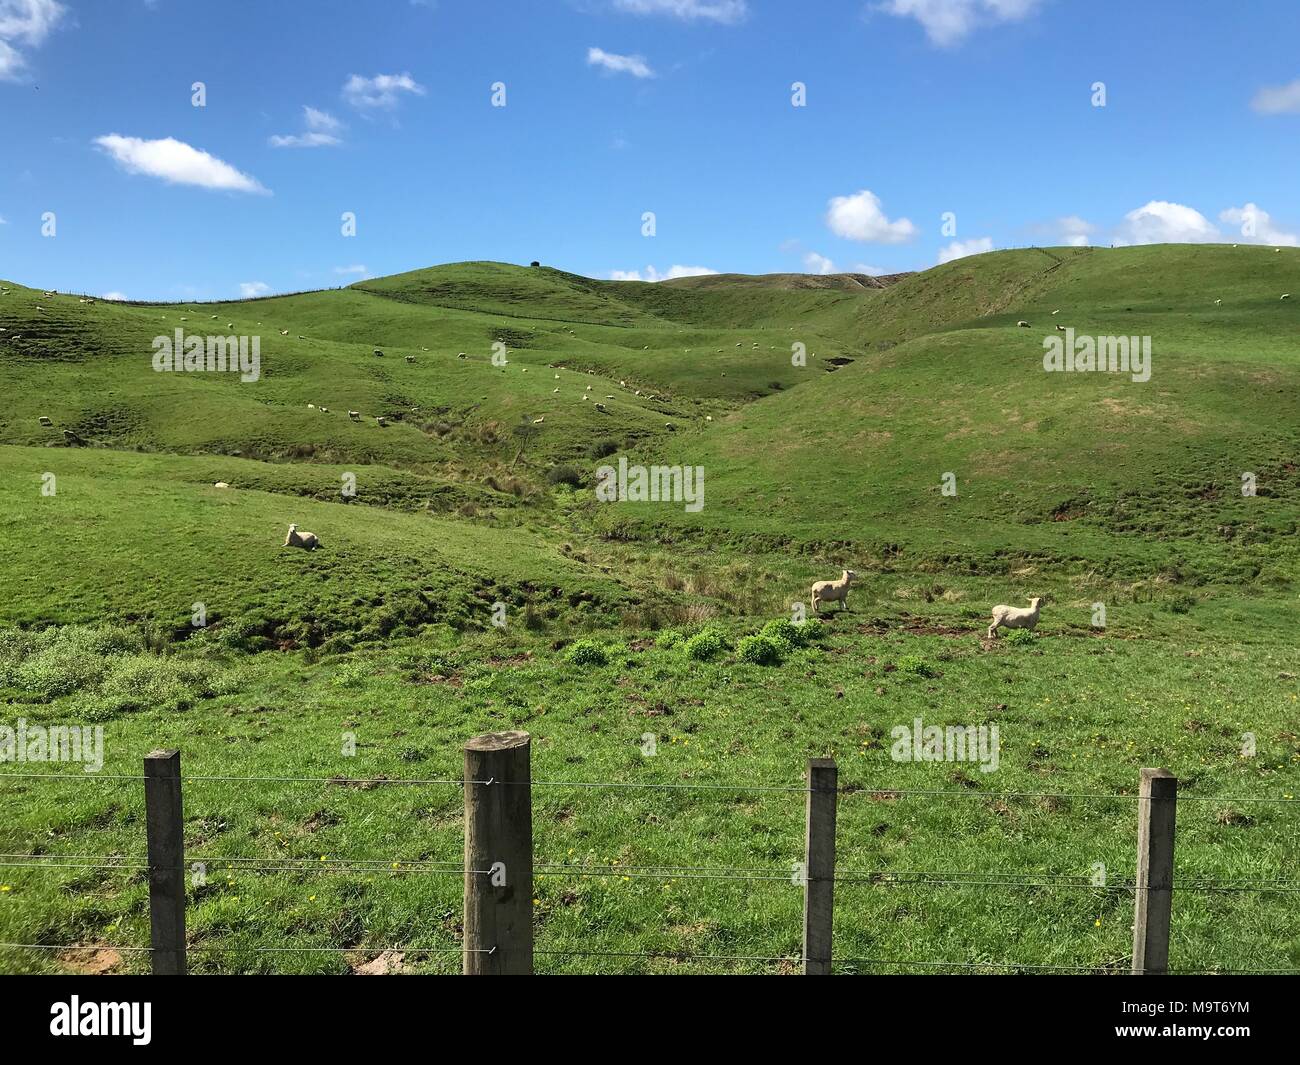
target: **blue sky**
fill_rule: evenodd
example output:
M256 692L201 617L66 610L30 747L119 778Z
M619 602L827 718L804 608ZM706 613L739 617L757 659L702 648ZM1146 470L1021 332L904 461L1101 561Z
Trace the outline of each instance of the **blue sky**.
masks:
M459 259L538 260L593 277L659 277L694 269L744 272L919 269L964 252L1036 244L1217 240L1296 244L1300 226L1300 3L1272 0L1236 5L1163 0L425 0L0 0L0 276L30 285L158 299L213 298L322 287ZM806 84L806 107L792 107L792 83ZM356 236L341 235L343 212L356 213ZM192 106L193 82L206 84L206 107ZM506 107L491 106L495 82L504 82ZM1094 82L1105 82L1106 106L1093 106ZM644 212L655 213L655 236L642 236ZM54 212L55 236L42 235L44 214Z

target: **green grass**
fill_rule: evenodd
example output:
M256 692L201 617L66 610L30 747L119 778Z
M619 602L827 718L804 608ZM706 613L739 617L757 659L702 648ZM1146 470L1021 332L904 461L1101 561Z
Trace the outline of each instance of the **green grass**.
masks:
M455 784L350 785L327 778L458 779L470 735L522 727L533 739L537 929L541 972L795 972L800 948L803 796L798 790L808 757L835 756L841 772L837 866L862 881L837 887L835 951L843 971L910 971L847 959L949 962L997 973L1050 964L1116 973L1128 967L1138 769L1160 764L1180 777L1178 878L1291 879L1300 842L1297 610L1300 420L1294 300L1300 251L1172 245L1111 250L1035 249L978 256L870 288L852 279L710 277L648 286L484 262L441 266L331 291L211 305L84 304L13 285L0 298L0 547L0 725L94 724L104 728L104 773L75 781L4 779L0 853L143 855L143 794L133 775L150 749L180 747L186 775L323 778L320 782L192 780L186 784L186 856L208 872L189 894L195 972L338 972L400 944L414 972L458 969L461 879L419 863L461 862L462 796ZM77 868L0 866L0 942L98 945L147 943L147 881L138 869ZM1300 968L1300 923L1284 890L1176 892L1171 964L1182 969ZM262 335L262 379L153 372L150 340L177 327ZM1042 372L1042 340L1058 322L1083 333L1153 336L1152 380ZM634 462L703 465L706 506L597 503L590 478L619 454ZM923 723L999 726L1000 767L893 761L891 729ZM812 581L857 570L848 610L803 628L789 621ZM1046 596L1036 635L983 641L991 604ZM81 956L0 948L0 971L76 969ZM320 535L313 553L281 547L290 521ZM738 784L736 790L577 787L573 784ZM256 953L290 944L360 948L353 953ZM1110 888L1069 886L1051 877L1089 878L1102 862ZM758 879L695 877L668 867L723 868ZM773 961L694 961L686 955L748 955ZM144 956L126 953L113 971L141 971ZM1008 888L987 881L1032 875L1042 883ZM1244 471L1258 475L1258 495L1240 494Z

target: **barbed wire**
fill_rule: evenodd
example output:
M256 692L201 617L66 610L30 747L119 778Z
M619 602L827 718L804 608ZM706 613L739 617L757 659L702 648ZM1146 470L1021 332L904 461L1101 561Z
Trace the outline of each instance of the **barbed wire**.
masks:
M490 786L501 784L575 788L643 790L677 790L809 794L816 790L804 785L710 782L565 781L561 780L500 781L493 779L379 777L359 778L336 776L186 775L180 777L183 782L258 782L329 784L338 786L431 785L463 786L467 784ZM904 789L849 783L839 785L836 792L845 797L864 795L878 799L914 797L957 798L994 800L1026 798L1092 800L1140 800L1142 795L1131 792L1048 792L1026 791L990 792L972 789ZM73 773L34 773L2 771L0 778L59 780L145 780L146 776L133 774ZM1300 798L1281 796L1216 796L1180 794L1175 799L1180 802L1265 803L1291 804L1300 802Z

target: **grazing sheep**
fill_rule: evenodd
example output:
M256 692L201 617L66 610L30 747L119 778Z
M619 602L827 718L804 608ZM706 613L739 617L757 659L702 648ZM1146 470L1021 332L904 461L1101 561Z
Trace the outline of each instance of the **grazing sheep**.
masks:
M283 547L298 547L309 551L317 549L320 545L317 535L307 531L299 532L297 524L290 524Z
M561 391L558 387L553 389L553 394L557 394Z
M386 417L382 416L376 416L376 422L379 427L386 427L388 423Z
M1219 298L1214 300L1214 305L1217 306L1221 305L1223 299Z
M1291 293L1283 293L1280 298L1282 300L1286 300L1291 298Z
M1066 331L1066 327L1058 324L1055 329L1062 332Z
M1056 309L1051 312L1052 317L1060 313L1059 309Z
M1034 629L1039 619L1041 598L1036 597L1029 600L1031 605L1029 608L1015 608L1004 605L996 605L992 611L992 623L987 632L987 638L993 639L999 626L1011 629Z
M348 413L349 418L353 421L360 421L360 412L353 410L349 410Z
M405 358L405 362L409 364L413 364L416 360L414 355L406 355Z
M597 402L594 406L597 411L602 413L606 411L606 407L603 403Z
M212 320L216 320L218 316L214 314L210 316L211 321Z
M467 359L467 357L466 353L462 352L457 354L458 359Z
M84 446L85 440L82 438L73 430L65 429L63 435L67 443L71 446Z
M373 355L376 357L384 357L384 353L381 349L375 348L377 349L373 349Z
M323 413L329 413L329 408L324 406L319 406L319 411Z
M1017 326L1019 327L1030 328L1030 323L1023 320L1017 321Z
M281 330L279 331L280 335L284 336L288 335L289 330Z
M855 571L844 569L839 580L818 581L813 584L811 590L812 605L815 613L820 613L822 604L833 601L840 601L842 610L847 609L847 596L850 588L856 577Z
M50 418L46 416L39 416L39 424L44 427L52 427L52 422Z
M544 415L533 420L533 424L537 425L538 424L542 424L544 421Z

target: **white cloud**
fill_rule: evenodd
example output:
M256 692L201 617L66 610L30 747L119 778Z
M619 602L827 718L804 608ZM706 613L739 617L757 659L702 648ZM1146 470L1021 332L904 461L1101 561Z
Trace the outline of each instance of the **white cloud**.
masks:
M1251 106L1258 113L1267 114L1300 113L1300 79L1285 85L1261 88L1252 99Z
M628 73L638 78L651 78L656 76L643 57L635 55L626 56L612 53L608 53L597 47L589 47L587 55L587 65L599 66L611 72Z
M1089 238L1096 230L1095 226L1075 214L1058 219L1056 224L1058 232L1067 245L1078 246L1088 246L1090 242Z
M0 216L0 225L7 225L8 223L6 219L4 217Z
M869 243L895 244L907 242L915 238L917 230L913 223L905 217L891 222L881 209L881 201L873 192L864 189L854 195L835 197L829 201L826 222L832 233L844 238Z
M208 153L172 138L148 140L112 134L95 138L93 142L106 150L126 172L156 177L171 183L191 185L213 189L266 194L270 193L258 181Z
M856 263L850 272L864 274L870 276L881 276L890 272L884 268L862 263Z
M724 24L734 24L743 20L748 14L747 0L614 0L614 8L624 12L641 15L666 15L686 21L712 21Z
M915 18L922 26L932 43L942 47L950 47L959 43L974 30L984 25L1023 19L1034 13L1043 0L885 0L877 8L890 15Z
M100 298L105 300L114 301L124 301L128 298L124 293L117 291L113 291L102 294Z
M15 43L30 47L39 47L64 18L67 8L57 0L0 0L0 80L16 80L21 77L26 67L25 56L14 47Z
M342 143L338 134L344 126L338 119L326 112L303 105L305 133L290 135L274 135L269 138L269 143L272 147L289 148L308 148L336 146Z
M1119 242L1126 244L1186 243L1210 242L1220 239L1220 233L1212 223L1193 208L1165 201L1154 201L1129 212L1118 230Z
M355 108L362 110L371 109L390 109L395 107L402 92L423 96L427 90L412 78L408 72L396 75L381 74L368 78L353 74L344 85L342 92L344 100Z
M246 299L251 299L266 295L271 291L270 286L263 282L259 281L240 283L239 290L241 298Z
M345 266L337 266L333 268L333 273L340 276L353 275L360 277L365 277L369 272L367 266L360 264Z
M814 251L809 251L803 257L805 268L811 273L825 275L837 272L835 264L831 259Z
M673 265L667 271L662 273L651 265L646 268L644 275L641 271L633 270L627 271L617 270L611 271L610 278L617 281L640 281L655 282L685 277L709 275L717 274L719 271L707 267L697 266Z
M964 241L955 241L941 248L938 254L937 263L941 265L965 257L993 251L993 240L987 236Z
M1219 221L1227 225L1237 226L1244 241L1279 246L1283 245L1293 247L1300 246L1300 238L1295 234L1284 231L1275 226L1269 213L1253 203L1248 203L1241 207L1232 207L1220 212Z

